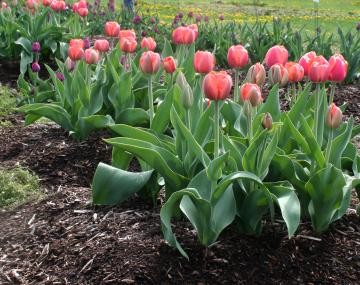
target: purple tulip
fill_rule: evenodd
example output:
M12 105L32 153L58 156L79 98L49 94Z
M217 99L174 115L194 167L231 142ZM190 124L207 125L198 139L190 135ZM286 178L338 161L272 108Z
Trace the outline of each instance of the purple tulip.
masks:
M202 16L201 15L197 15L196 18L196 22L201 22L202 18Z
M184 14L181 12L179 12L178 16L181 20L183 18Z
M33 72L38 73L40 70L41 69L39 64L37 63L39 62L33 62L31 66Z
M142 37L146 37L147 36L147 32L146 31L142 31L141 35Z
M41 49L41 46L39 42L33 42L32 45L32 52L37 53L39 53Z
M156 23L156 18L154 17L153 16L150 20L151 23L154 24Z
M209 22L209 17L207 16L205 16L204 19L205 22Z
M156 27L154 27L154 32L158 34L160 33L159 29Z
M193 14L194 15L192 11L191 10L188 14L188 18L193 18Z
M56 74L57 79L61 80L59 81L64 81L64 75L62 73L58 72Z
M136 24L136 25L141 23L141 17L139 15L135 15L133 19L133 23Z
M88 37L87 37L83 40L84 46L85 49L89 49L91 45L90 41Z
M220 21L223 21L224 19L224 15L220 15L219 18Z

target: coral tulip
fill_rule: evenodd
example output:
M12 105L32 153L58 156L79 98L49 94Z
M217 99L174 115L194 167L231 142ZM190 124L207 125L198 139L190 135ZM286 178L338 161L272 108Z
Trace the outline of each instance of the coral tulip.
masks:
M304 75L307 76L308 76L309 67L310 67L312 61L317 57L316 52L312 51L311 51L302 56L299 61L299 64L303 67L304 71Z
M124 37L128 38L130 37L134 39L135 41L136 39L136 35L135 31L131 29L132 30L120 30L119 35L120 39Z
M194 60L194 68L197 73L205 74L210 72L214 69L216 60L215 59L214 55L210 52L206 51L198 51L195 53Z
M43 6L45 6L46 7L51 5L52 1L53 0L43 0L42 2Z
M222 100L226 99L229 95L232 87L232 80L230 76L224 71L217 72L213 71L212 71L205 76L203 83L203 88L205 96L209 99L215 101Z
M69 43L69 46L72 47L84 48L84 41L81 39L71 39Z
M346 78L348 67L348 63L341 54L336 54L331 57L329 61L329 80L334 82L338 82L342 81Z
M327 81L329 76L329 64L325 58L321 56L317 56L310 64L308 76L311 81L317 83L322 83Z
M140 59L140 69L141 69L143 73L150 74L156 73L159 69L161 61L160 59L160 55L151 51L148 51L143 53Z
M94 45L94 49L98 50L100 52L107 52L109 49L109 42L105 39L99 39L95 41Z
M285 86L288 82L288 72L286 68L282 65L280 64L276 64L272 66L269 71L269 81L271 85L277 84L277 83L281 86Z
M258 105L263 101L260 88L258 85L251 83L245 83L245 84L241 86L240 92L241 94L241 98L243 102L248 101L250 102L253 107L257 106Z
M275 64L280 64L285 65L288 59L288 53L287 49L283 46L279 45L278 45L271 47L267 52L267 53L265 57L265 61L266 65L270 68L271 67Z
M77 46L70 46L68 50L68 55L71 60L76 61L82 59L84 55L84 50L81 48Z
M338 107L333 103L329 106L326 119L326 125L330 128L334 129L339 127L342 121L342 112L339 107Z
M136 40L132 37L121 37L120 40L120 47L123 52L128 53L132 53L136 50L137 44Z
M298 82L302 80L304 75L304 69L300 64L293 62L288 62L287 64L286 62L285 68L287 69L289 82L291 83Z
M250 83L254 83L260 86L261 86L264 84L266 77L266 72L264 66L260 63L256 63L250 67L247 74L246 81Z
M111 21L110 22L106 22L105 27L105 32L107 36L112 37L118 37L120 30L120 26L117 22Z
M174 71L175 73L176 67L176 63L173 57L171 56L164 58L163 61L163 67L166 72L172 74Z
M189 45L195 42L195 41L197 37L198 33L197 29L195 29L196 24L195 26L189 27L182 27L182 26L175 29L172 33L172 39L175 44L180 45Z
M88 64L97 64L100 58L99 52L96 50L91 48L84 51L86 52L84 53L85 57L85 62Z
M156 43L154 39L151 37L144 37L141 42L141 48L143 49L147 48L146 49L150 51L154 51L156 47Z
M249 60L249 56L247 50L241 45L235 45L231 47L230 47L228 51L227 57L228 63L232 68L243 68L247 65Z

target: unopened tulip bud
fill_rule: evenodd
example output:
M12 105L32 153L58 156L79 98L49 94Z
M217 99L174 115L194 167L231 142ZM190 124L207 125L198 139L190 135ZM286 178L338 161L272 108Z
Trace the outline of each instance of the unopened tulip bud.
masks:
M38 73L40 70L41 69L39 64L37 63L39 62L33 62L31 66L33 72Z
M277 64L275 64L270 68L269 73L269 81L271 85L274 85L278 83L281 86L285 86L288 82L288 73L286 69L283 65Z
M330 128L334 129L339 127L342 122L342 112L339 107L338 107L333 103L329 106L326 119L326 125Z
M65 79L63 74L59 72L57 72L56 75L57 79L61 81L65 81L63 80Z
M270 113L266 113L262 121L262 125L264 129L270 129L268 130L272 129L273 122L272 117Z
M32 45L32 52L37 53L39 53L41 49L41 46L39 42L33 42Z
M245 84L241 86L240 92L242 101L244 102L249 101L253 107L255 107L259 105L262 101L263 100L262 98L261 91L258 85L250 83L245 83Z
M171 73L175 72L176 68L176 63L173 57L171 56L164 58L163 61L163 67L166 72L166 73L173 74Z
M64 64L65 66L68 71L72 71L75 67L76 62L74 61L69 57L66 58L68 59L66 59Z
M182 72L180 72L177 77L176 82L178 86L179 86L182 92L182 98L181 96L182 103L184 108L187 109L191 108L193 104L193 93L191 88Z
M266 72L264 66L260 63L256 63L250 67L247 74L246 81L250 83L256 84L260 86L261 86L264 84L266 77Z

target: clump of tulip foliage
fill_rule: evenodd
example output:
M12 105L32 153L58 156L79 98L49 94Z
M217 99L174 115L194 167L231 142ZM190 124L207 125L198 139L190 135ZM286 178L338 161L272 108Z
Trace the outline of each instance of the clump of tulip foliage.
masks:
M79 139L85 138L92 130L107 127L114 136L105 140L112 148L112 165L100 163L93 178L93 203L98 204L118 204L137 193L156 202L159 191L164 188L166 200L161 209L160 215L165 239L187 257L172 229L172 219L183 216L188 219L197 232L199 240L205 247L214 244L223 230L231 224L236 224L238 229L247 234L260 235L264 218L274 220L276 216L283 217L290 238L296 231L301 219L311 221L314 231L319 233L328 229L329 225L344 215L350 203L351 192L360 182L360 160L351 139L360 132L359 126L354 127L353 117L344 122L342 114L346 106L336 106L333 101L336 94L336 84L346 79L348 64L341 55L333 55L329 61L313 52L307 53L297 62L288 62L288 52L285 47L277 45L269 49L264 60L268 73L261 62L250 64L247 50L241 45L232 46L228 51L228 63L235 71L235 80L225 71L215 71L215 56L209 51L195 51L194 43L199 35L196 24L176 28L171 35L176 47L174 52L168 40L160 55L156 50L156 42L151 37L141 40L141 50L137 53L138 40L133 30L121 30L117 22L108 22L105 27L106 38L96 40L91 47L85 47L83 40L73 39L69 42L68 59L64 62L58 61L58 71L54 72L48 67L56 97L53 102L29 104L19 109L26 114L26 122L31 123L43 116L55 121ZM280 86L289 86L287 97L291 108L286 112L280 111L279 90ZM137 158L141 168L139 172L127 172L130 162ZM266 81L273 86L268 96L264 98L262 90ZM240 84L240 72L248 68L245 81ZM232 87L235 95L231 99Z

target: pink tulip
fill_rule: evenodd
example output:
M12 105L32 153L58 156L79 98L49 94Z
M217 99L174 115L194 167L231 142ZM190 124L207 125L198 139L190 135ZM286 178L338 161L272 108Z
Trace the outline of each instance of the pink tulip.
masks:
M118 37L120 30L120 25L116 22L112 21L110 22L106 22L105 27L105 32L107 36L112 37Z
M348 63L341 54L335 54L330 58L329 63L329 80L334 82L338 82L342 81L346 78L348 67Z
M299 63L303 68L304 70L304 75L307 76L308 76L309 66L310 68L311 62L317 57L316 52L312 51L305 54L305 55L300 58Z
M151 37L144 37L141 42L141 47L142 49L146 49L150 51L154 51L156 47L156 43L154 39Z
M205 74L210 72L214 69L215 65L215 61L216 61L214 56L211 52L205 51L198 51L195 53L194 60L194 68L197 73Z
M284 46L278 45L271 47L268 51L265 57L265 62L266 64L269 68L275 64L280 64L285 65L288 59L288 53L287 49Z
M232 86L232 80L230 76L224 71L217 72L213 71L212 71L206 75L203 82L203 88L205 96L209 99L215 101L224 100L229 96Z
M263 100L261 93L261 90L259 86L255 84L249 83L244 83L246 84L242 85L240 90L241 96L242 101L244 102L249 100L252 106L254 107L260 104Z
M339 107L338 107L333 103L329 106L326 120L326 125L330 128L338 128L342 122L342 116L343 118L342 112Z
M315 83L322 83L327 81L329 77L329 64L326 59L322 56L317 56L311 63L309 68L309 72L308 76L311 81Z
M247 50L241 45L234 45L229 48L227 56L228 64L233 68L243 68L248 64L249 58Z
M77 12L79 16L84 17L86 17L88 14L88 9L86 8L79 8Z
M109 51L109 42L105 39L99 39L95 41L94 45L94 49L98 50L100 52L105 52Z
M85 62L88 64L97 64L100 58L99 52L96 50L91 48L86 50L85 51Z
M127 53L131 53L135 52L137 45L137 44L136 40L132 37L121 37L120 40L120 48L123 52Z
M120 30L119 34L120 40L123 37L129 38L130 37L134 39L135 41L136 39L136 34L134 30L132 29L128 29L130 30Z
M152 74L156 73L159 69L161 61L160 59L160 55L151 51L148 51L143 53L140 59L140 63L139 64L141 69L143 73L148 74Z
M281 86L285 86L288 82L288 72L286 68L283 65L279 64L275 64L270 68L269 73L269 81L271 85L278 84Z
M84 50L81 48L77 46L70 46L68 50L68 55L71 60L76 61L82 59L84 56Z
M72 47L78 47L83 49L84 47L84 41L81 39L71 39L69 43L69 46Z
M197 27L198 26L194 25L190 27L184 27L182 26L175 29L172 33L172 39L175 44L180 45L189 45L195 42L196 39L198 34Z

